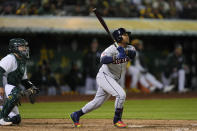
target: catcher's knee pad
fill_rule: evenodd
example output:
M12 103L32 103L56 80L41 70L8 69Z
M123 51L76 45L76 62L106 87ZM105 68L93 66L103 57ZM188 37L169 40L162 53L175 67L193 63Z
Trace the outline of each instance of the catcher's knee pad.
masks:
M8 96L8 101L9 99L10 103L14 105L14 106L18 104L20 100L21 96L21 89L17 87L13 88L11 92Z
M5 118L9 116L8 115L14 107L15 106L20 102L21 93L21 89L16 87L14 88L13 88L11 92L8 96L8 97L5 102L3 106L3 108L0 115L1 118Z
M21 118L20 114L17 115L10 118L9 117L9 121L13 123L14 124L20 124L21 122Z

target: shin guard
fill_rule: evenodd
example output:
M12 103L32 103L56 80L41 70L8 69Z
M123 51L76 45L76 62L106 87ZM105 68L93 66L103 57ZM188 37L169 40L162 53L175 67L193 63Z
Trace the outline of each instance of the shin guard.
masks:
M21 89L17 87L13 88L11 92L5 102L2 109L0 114L0 118L7 118L9 114L12 110L20 101L21 93Z

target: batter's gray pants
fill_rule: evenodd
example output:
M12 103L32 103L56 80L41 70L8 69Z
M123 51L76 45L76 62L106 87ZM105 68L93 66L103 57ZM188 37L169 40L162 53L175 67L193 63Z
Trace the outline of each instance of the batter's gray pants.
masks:
M103 72L99 72L96 79L98 85L98 89L96 94L93 100L86 104L82 109L83 112L86 113L87 113L93 110L98 108L99 107L107 100L108 100L111 95L116 97L115 106L115 108L123 108L123 105L126 98L126 94L125 92L118 82L111 77L105 73Z

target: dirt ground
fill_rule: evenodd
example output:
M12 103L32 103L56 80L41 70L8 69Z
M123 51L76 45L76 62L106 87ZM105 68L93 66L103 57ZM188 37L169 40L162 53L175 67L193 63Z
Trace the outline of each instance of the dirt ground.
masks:
M118 131L122 130L129 131L197 131L197 120L146 120L135 120L127 119L123 121L128 124L128 127L124 129L117 128L112 125L112 120L108 119L81 119L82 128L74 128L74 127L71 120L67 119L23 119L21 124L16 126L2 126L0 127L0 131L19 131L17 130L24 131Z
M112 121L111 119L81 119L82 128L74 128L74 127L71 120L69 119L23 119L21 124L16 126L2 126L0 127L0 131L19 131L17 130L24 131L119 131L123 130L128 131L197 131L197 120L140 120L124 119L124 121L128 126L128 128L122 129L117 128L113 126ZM197 96L197 92L189 92L191 93L180 94L176 93L164 94L160 93L154 94L127 94L127 100L130 99L158 99L179 98L196 98ZM40 96L37 98L37 102L41 102L62 101L81 101L85 100L88 101L94 98L93 94L89 96L85 95L81 95L75 94L74 95L56 96ZM28 101L25 97L22 101L26 102ZM115 98L110 98L113 99Z

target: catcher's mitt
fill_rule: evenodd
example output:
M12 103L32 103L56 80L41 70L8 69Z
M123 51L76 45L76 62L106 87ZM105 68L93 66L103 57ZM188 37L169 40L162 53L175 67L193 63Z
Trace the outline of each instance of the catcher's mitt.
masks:
M38 93L39 93L39 89L37 87L33 86L32 87L24 91L26 92L24 93L28 98L31 104L34 104L35 102L35 98Z

